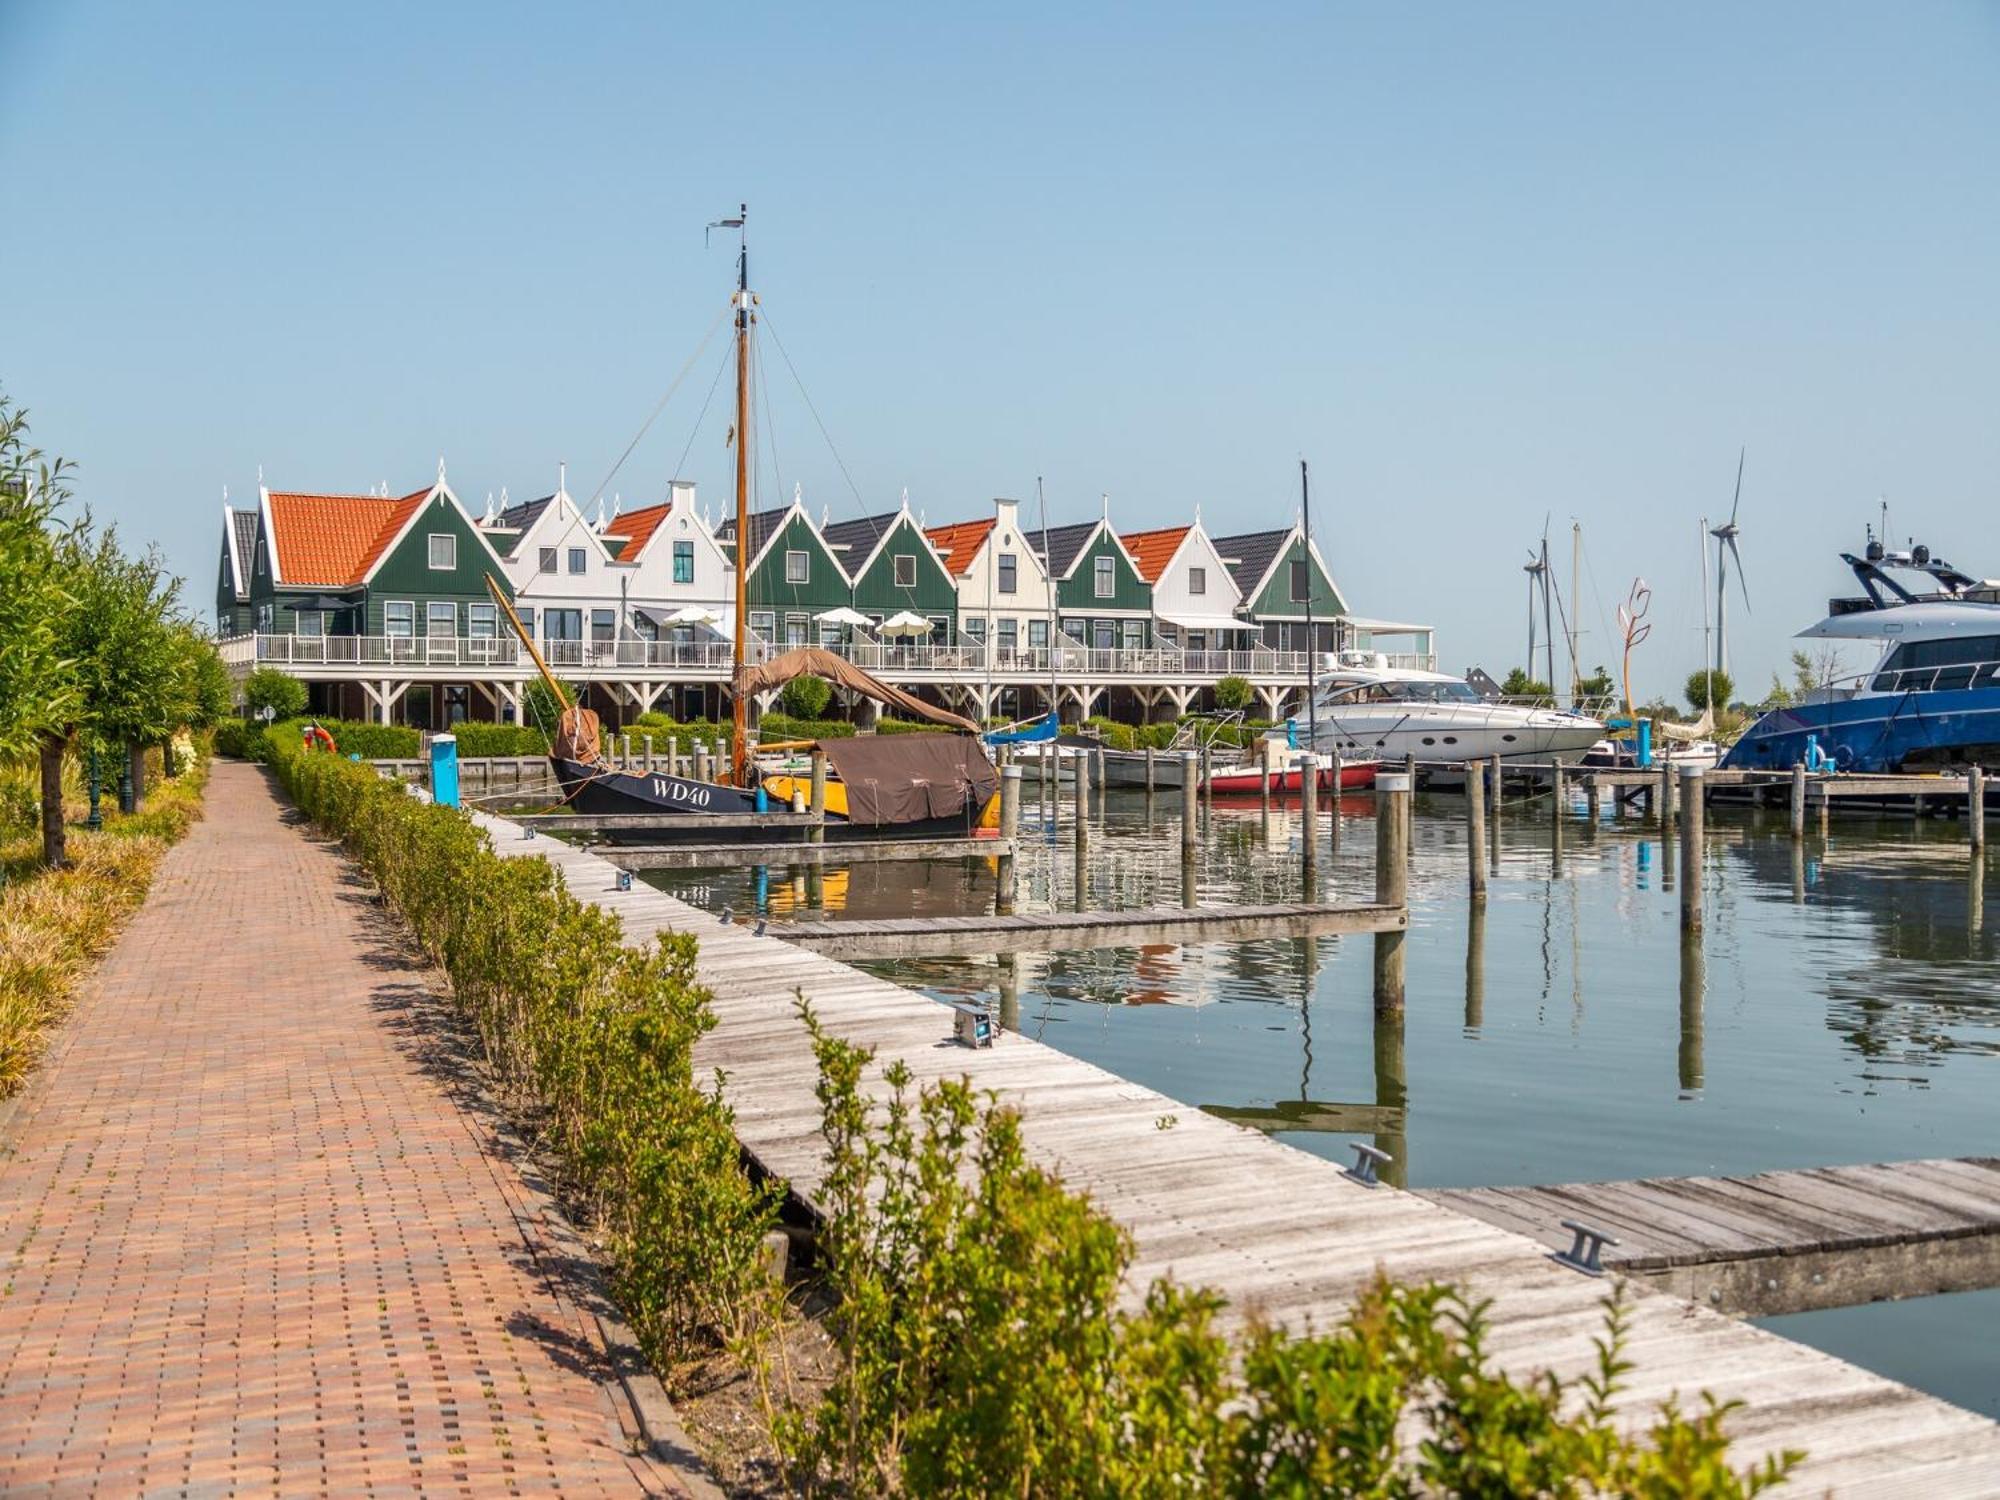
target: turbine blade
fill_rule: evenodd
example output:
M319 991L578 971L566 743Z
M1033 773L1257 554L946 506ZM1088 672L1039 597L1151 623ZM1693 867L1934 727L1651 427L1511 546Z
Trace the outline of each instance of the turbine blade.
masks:
M1735 491L1729 525L1734 528L1737 516L1737 511L1740 506L1741 488L1745 459L1747 455L1747 444L1739 449L1739 467L1736 479Z
M1735 536L1731 535L1728 539L1729 552L1735 560L1740 591L1744 602L1746 613L1751 612L1751 604L1747 589L1743 565Z

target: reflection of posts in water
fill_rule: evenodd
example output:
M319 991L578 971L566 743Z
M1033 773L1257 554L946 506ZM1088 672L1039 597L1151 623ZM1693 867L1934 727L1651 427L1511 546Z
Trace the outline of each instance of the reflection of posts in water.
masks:
M998 971L999 1023L1002 1029L1019 1032L1019 984L1020 980L1019 957L1018 953L1008 952L997 955Z
M1702 766L1687 766L1680 769L1680 782L1682 863L1680 912L1682 930L1699 933L1703 924L1703 845L1705 814L1705 786Z
M1551 844L1552 870L1557 874L1562 871L1564 846L1565 781L1563 767L1559 761L1551 765Z
M1676 841L1670 828L1663 834L1660 843L1661 890L1669 894L1675 890L1676 864Z
M1330 849L1337 854L1340 844L1342 815L1341 800L1344 783L1344 761L1340 751L1336 748L1331 755L1331 788L1329 809Z
M1979 934L1983 926L1983 893L1985 870L1984 853L1982 849L1976 851L1969 867L1967 887L1968 895L1968 932L1973 935Z
M1698 1091L1703 1085L1703 1018L1705 979L1705 958L1699 931L1683 933L1680 944L1680 1025L1678 1059L1679 1088L1684 1092Z
M1198 905L1197 870L1197 862L1191 849L1184 849L1181 865L1182 901L1185 908L1192 909Z
M1379 1170L1382 1179L1398 1187L1408 1186L1407 1085L1405 1054L1405 1013L1401 1006L1386 1007L1376 1004L1373 1025L1373 1051L1378 1128L1373 1144L1393 1159Z
M1794 905L1804 905L1806 890L1805 849L1803 839L1798 837L1790 843L1791 863L1792 898Z
M767 914L769 905L769 867L761 864L753 868L753 896L755 910L760 914Z
M805 876L806 892L806 899L809 909L819 910L824 908L824 869L819 865L815 864L807 867Z
M1376 805L1376 904L1402 908L1407 920L1408 857L1407 852L1408 821L1404 812L1410 798L1411 778L1405 773L1378 775ZM1389 1006L1400 1009L1404 1002L1405 945L1407 934L1406 925L1374 934L1374 996L1377 1007Z
M1486 903L1481 899L1469 904L1465 969L1465 1000L1464 1023L1467 1030L1476 1031L1483 1025L1484 980L1484 930L1486 919Z

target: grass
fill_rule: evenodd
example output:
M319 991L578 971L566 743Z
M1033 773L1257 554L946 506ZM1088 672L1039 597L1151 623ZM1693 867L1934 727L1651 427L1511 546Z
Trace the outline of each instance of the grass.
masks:
M80 779L66 766L65 797L71 865L56 872L39 867L40 837L32 822L33 795L21 796L22 785L35 786L34 767L0 768L0 1099L16 1092L41 1053L52 1027L66 1014L80 986L144 898L161 857L199 817L209 762L205 756L172 782L159 775L155 755L143 808L132 816L117 814L115 790L105 808L104 829L94 833L79 826L88 808Z

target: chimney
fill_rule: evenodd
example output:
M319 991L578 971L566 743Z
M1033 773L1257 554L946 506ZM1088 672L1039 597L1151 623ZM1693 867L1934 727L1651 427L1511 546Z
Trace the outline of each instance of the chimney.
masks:
M1019 535L1018 513L1018 502L1012 499L996 498L994 502L995 511L996 533L1008 535Z

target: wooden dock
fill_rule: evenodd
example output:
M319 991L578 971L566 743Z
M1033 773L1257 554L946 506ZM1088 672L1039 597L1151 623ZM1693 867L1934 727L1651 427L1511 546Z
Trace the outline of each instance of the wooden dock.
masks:
M938 839L841 840L819 845L792 842L740 844L701 843L678 845L588 845L620 868L631 870L746 867L753 866L816 866L890 861L999 858L1017 853L1017 841L986 835L977 837Z
M1377 1270L1407 1281L1447 1280L1491 1302L1489 1348L1499 1364L1519 1374L1551 1368L1571 1378L1593 1368L1606 1284L1553 1264L1540 1241L1404 1191L1360 1186L1338 1167L1011 1032L977 1052L950 1045L952 1012L927 998L780 939L726 923L643 885L621 892L609 861L554 840L526 840L506 821L476 814L502 854L546 856L578 897L619 915L630 942L664 931L691 931L700 938L699 978L712 990L718 1024L697 1047L697 1067L722 1069L743 1147L809 1206L819 1199L824 1163L813 1058L793 1005L803 992L831 1032L876 1049L875 1085L889 1059L901 1058L919 1082L962 1075L1022 1110L1024 1139L1032 1156L1131 1232L1137 1253L1125 1293L1134 1302L1156 1275L1217 1288L1229 1298L1231 1325L1253 1311L1290 1328L1333 1324ZM1702 1389L1747 1403L1727 1420L1740 1462L1784 1446L1810 1454L1795 1480L1797 1494L2000 1495L2000 1425L1642 1282L1629 1308L1632 1369L1619 1409L1640 1424L1672 1393L1691 1401Z
M732 813L695 813L665 812L590 814L567 812L516 815L510 821L522 829L556 833L579 832L763 829L795 829L804 832L824 820L815 814L784 811Z
M1003 953L1318 936L1400 930L1408 928L1407 908L1367 904L1328 905L1288 904L1170 907L1009 915L808 921L773 926L768 930L787 941L831 957L847 959L928 956L970 956Z
M1689 1177L1537 1187L1461 1189L1424 1192L1432 1201L1566 1250L1572 1238L1560 1221L1572 1218L1608 1232L1620 1242L1603 1250L1603 1264L1728 1312L1764 1316L2000 1285L2000 1160L1982 1158L1843 1167L1714 1178Z

